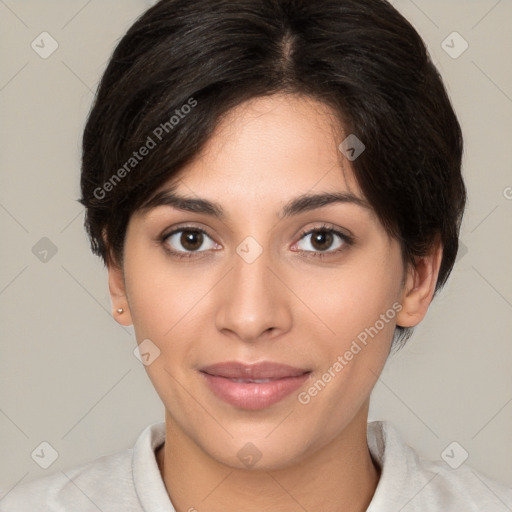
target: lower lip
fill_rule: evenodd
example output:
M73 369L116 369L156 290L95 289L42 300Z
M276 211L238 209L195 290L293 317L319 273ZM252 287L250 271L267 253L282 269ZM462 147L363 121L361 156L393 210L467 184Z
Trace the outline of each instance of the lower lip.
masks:
M259 383L251 383L237 382L224 377L214 376L201 372L213 393L226 402L236 407L248 410L257 410L264 409L278 402L298 389L309 377L309 373L294 377L289 377L271 381Z

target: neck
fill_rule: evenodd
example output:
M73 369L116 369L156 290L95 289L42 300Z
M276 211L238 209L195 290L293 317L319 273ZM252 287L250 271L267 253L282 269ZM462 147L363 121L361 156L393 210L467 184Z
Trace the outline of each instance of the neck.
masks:
M301 510L329 512L362 512L367 510L379 480L380 468L373 460L368 449L366 434L368 407L368 402L348 426L335 438L312 455L291 466L276 470L249 470L233 468L215 460L198 447L176 424L166 413L166 442L157 452L157 461L168 493L177 512L201 511L224 512L243 510L247 512L259 512L269 510L279 510L284 512Z

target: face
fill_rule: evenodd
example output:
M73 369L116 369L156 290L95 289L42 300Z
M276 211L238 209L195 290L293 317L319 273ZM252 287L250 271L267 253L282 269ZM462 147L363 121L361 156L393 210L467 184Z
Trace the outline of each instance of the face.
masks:
M111 269L111 291L117 288L116 300L125 295L128 309L123 321L133 323L139 344L145 339L151 358L160 353L145 369L167 410L167 418L171 425L216 460L233 467L245 467L237 452L250 441L263 455L265 468L281 468L303 459L335 440L363 411L373 387L385 363L405 295L403 282L404 270L398 241L389 238L359 189L349 163L337 148L347 135L336 128L333 113L325 105L300 96L279 95L250 100L224 118L200 155L157 191L163 192L148 210L135 213L130 220L125 241L123 279ZM211 367L227 361L249 365L268 361L294 368L258 367L262 373L245 373L241 367ZM338 201L307 201L303 196L337 195ZM189 204L177 202L176 196L202 201Z

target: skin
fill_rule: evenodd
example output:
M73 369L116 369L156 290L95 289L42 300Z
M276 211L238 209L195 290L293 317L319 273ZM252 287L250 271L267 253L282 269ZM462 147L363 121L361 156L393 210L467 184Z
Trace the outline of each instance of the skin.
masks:
M395 325L414 326L422 320L432 299L443 249L437 244L429 256L417 259L415 266L404 267L398 241L389 237L372 210L352 203L335 203L280 220L278 214L285 203L305 193L349 192L364 200L348 162L338 148L345 136L328 107L305 97L281 94L249 101L226 115L201 153L160 189L176 186L175 192L188 197L200 197L219 203L225 211L225 219L164 206L133 214L126 233L123 267L109 264L109 284L116 320L125 326L133 323L138 342L148 338L160 349L160 356L145 368L166 409L166 442L156 455L165 486L177 511L298 511L366 511L378 483L380 468L371 458L366 439L369 397L388 357ZM224 402L211 393L198 371L203 366L229 360L252 362L268 360L313 370L309 379L298 391L266 409L255 411L242 410ZM296 396L317 381L350 346L357 335L373 324L396 302L403 308L308 404L301 404ZM199 250L189 259L175 259L164 250L165 246L183 253L193 253L179 235L162 242L159 237L185 224L208 231ZM332 242L314 243L313 235L301 236L301 232L326 225L352 235L354 242L351 246L334 234ZM248 235L254 238L262 248L262 254L250 265L235 250ZM236 453L250 441L263 455L256 465L248 469ZM316 251L328 255L325 259L311 256Z

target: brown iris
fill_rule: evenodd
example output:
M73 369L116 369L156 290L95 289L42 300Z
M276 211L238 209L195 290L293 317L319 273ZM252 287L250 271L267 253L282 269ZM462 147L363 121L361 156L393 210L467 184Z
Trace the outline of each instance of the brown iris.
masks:
M323 230L318 230L311 233L311 242L314 248L319 251L326 250L332 245L333 241L333 236L330 232Z
M180 238L180 242L185 249L190 251L194 251L200 248L203 242L203 233L196 231L183 231Z

